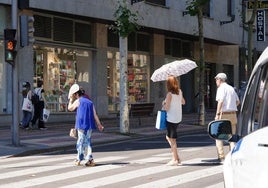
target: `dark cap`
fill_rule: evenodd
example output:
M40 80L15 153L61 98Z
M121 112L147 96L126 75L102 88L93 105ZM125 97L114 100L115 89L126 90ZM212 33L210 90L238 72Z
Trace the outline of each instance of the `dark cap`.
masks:
M30 83L28 82L23 82L22 85L24 87L30 87Z

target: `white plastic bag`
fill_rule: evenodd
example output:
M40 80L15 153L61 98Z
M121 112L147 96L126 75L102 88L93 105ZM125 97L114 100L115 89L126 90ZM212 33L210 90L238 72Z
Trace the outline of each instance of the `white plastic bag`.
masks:
M43 121L46 122L48 121L50 113L50 110L49 110L45 108L43 110Z
M22 110L32 112L33 108L33 106L31 100L28 99L28 96L24 98L23 101Z

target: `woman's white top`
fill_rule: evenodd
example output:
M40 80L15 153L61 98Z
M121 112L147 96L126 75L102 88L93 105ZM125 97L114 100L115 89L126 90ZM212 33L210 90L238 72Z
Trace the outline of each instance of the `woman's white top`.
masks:
M177 123L181 122L182 118L182 106L181 101L182 101L181 90L179 95L173 94L171 94L172 96L169 110L167 112L167 121L173 123Z

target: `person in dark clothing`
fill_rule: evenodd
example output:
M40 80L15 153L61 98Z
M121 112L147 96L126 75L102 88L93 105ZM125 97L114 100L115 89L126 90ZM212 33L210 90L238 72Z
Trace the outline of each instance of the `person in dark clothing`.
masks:
M23 113L23 117L22 120L19 125L20 125L21 128L25 129L29 129L29 125L32 118L32 104L31 106L30 104L29 109L25 110L26 109L22 109ZM23 98L27 98L31 101L32 92L31 91L31 86L29 82L23 82L23 86L22 93Z
M33 92L37 94L39 97L39 101L35 104L34 105L34 116L31 122L32 122L32 126L33 128L36 127L36 122L38 119L38 128L41 130L45 130L48 128L46 127L45 127L43 119L43 109L45 108L46 104L45 98L44 95L44 89L42 88L43 84L43 81L39 80L37 83L37 88L35 88Z

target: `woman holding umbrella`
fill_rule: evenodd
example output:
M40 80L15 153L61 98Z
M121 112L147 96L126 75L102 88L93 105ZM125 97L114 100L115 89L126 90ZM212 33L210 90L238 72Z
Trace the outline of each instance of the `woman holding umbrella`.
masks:
M171 161L167 163L167 165L174 166L178 165L182 162L181 161L178 154L177 148L177 144L176 140L177 136L177 128L182 119L182 105L186 104L185 103L185 100L178 81L176 77L172 76L169 76L166 83L167 88L168 92L164 101L163 102L163 110L166 110L167 114L166 124L167 128L167 131L166 138L171 148L172 155L172 159Z

